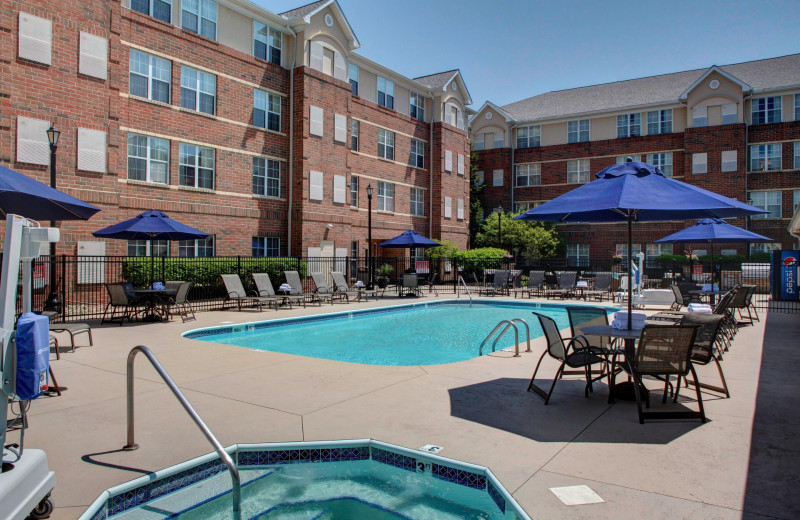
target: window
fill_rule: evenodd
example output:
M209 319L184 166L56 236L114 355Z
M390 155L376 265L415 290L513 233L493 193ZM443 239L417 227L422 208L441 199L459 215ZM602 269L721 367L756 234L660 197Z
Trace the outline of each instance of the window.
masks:
M638 155L617 156L616 159L616 164L622 164L626 163L628 158L630 157L632 161L636 162L640 162L641 160L641 155L636 154Z
M323 136L323 128L324 112L322 108L314 106L310 106L310 135Z
M779 243L750 243L750 250L751 254L756 253L769 253L769 252L782 249L782 245Z
M484 185L485 181L485 176L484 171L475 171L475 183L478 187Z
M692 127L703 127L707 126L708 122L707 105L702 107L694 107L692 110Z
M533 186L541 185L541 164L536 163L534 164L522 164L516 166L516 187Z
M649 257L655 258L661 255L666 254L673 254L673 244L668 243L656 244L651 243L646 245L646 257L651 258Z
M205 239L189 240L183 240L179 241L179 256L184 258L203 257L211 257L215 256L215 239L213 235L211 235Z
M463 176L465 172L465 156L462 154L458 154L457 157L457 174Z
M523 212L539 206L544 202L540 201L526 201L524 202L515 202L513 206L513 212L516 213Z
M387 159L394 160L394 141L395 133L384 129L378 129L378 156Z
M750 167L751 171L767 171L780 170L782 167L781 152L781 143L760 145L750 145L751 160Z
M274 64L281 65L282 36L281 32L273 28L260 23L254 20L254 31L255 35L254 42L254 55L259 58L266 60Z
M535 126L522 127L517 129L517 148L536 147L541 146L541 127L537 125Z
M351 93L357 96L359 93L359 68L353 64L349 64L349 82L351 86Z
M760 124L781 122L781 96L769 97L752 99L751 124Z
M214 115L215 111L216 81L217 76L185 66L181 66L181 107Z
M256 157L253 157L253 194L279 198L281 194L281 166L279 161Z
M359 150L359 121L353 119L351 122L351 148L354 152Z
M167 140L133 134L128 134L128 179L134 180L168 184L169 176L169 166L170 144Z
M793 143L793 169L800 169L800 141L798 141Z
M179 179L180 185L208 189L214 189L215 149L181 143L179 149L179 158L180 172Z
M800 121L800 94L795 94L794 97L794 120L796 121Z
M665 177L673 177L673 161L672 152L667 152L665 153L661 153L647 154L647 162L657 167L661 170Z
M129 77L129 94L165 103L170 103L171 62L131 48L130 52Z
M410 193L410 211L411 215L416 216L424 216L424 191L420 188L411 188Z
M504 147L504 134L501 132L495 132L494 135L494 147L496 148L500 148Z
M616 251L615 255L621 256L625 262L627 259L627 243L620 244L616 244ZM642 251L641 244L633 243L632 248L633 260L636 261L635 255Z
M794 214L797 210L798 206L800 206L800 189L795 189L794 191L793 189L792 206L792 213Z
M723 151L721 154L721 172L732 172L737 170L737 150L733 150L729 151Z
M168 23L171 23L171 0L130 0L130 7L131 9L153 17ZM128 255L132 257L137 255Z
M351 207L357 208L359 204L359 179L357 176L351 175L350 192L350 197L351 201L350 203Z
M781 191L775 190L777 191L759 191L750 193L750 198L752 201L752 205L761 209L767 210L769 213L753 215L751 218L756 219L777 219L781 218Z
M340 114L334 114L334 140L338 142L345 143L347 142L347 116Z
M209 39L216 40L217 10L217 3L212 0L182 0L182 21L181 25L183 29L199 34Z
M734 103L730 104L723 104L721 107L721 121L723 125L728 124L732 124L737 123L737 105Z
M252 237L252 257L276 257L280 256L280 238L274 237Z
M165 240L156 240L152 241L152 249L150 240L127 240L127 256L139 257L150 256L152 251L152 256L159 257L169 257L169 241Z
M693 153L692 156L692 174L702 174L707 173L707 153Z
M452 172L452 151L446 149L445 154L445 171L448 172Z
M409 113L410 117L415 118L419 120L424 122L425 118L425 98L416 92L412 91L410 93L410 109Z
M567 264L570 266L589 266L589 244L567 244L566 247Z
M647 131L648 135L670 133L672 132L672 123L673 117L672 108L663 110L649 111L647 117L648 128Z
M641 113L631 113L633 114L617 115L617 122L618 138L632 137L641 135Z
M394 83L381 77L377 77L377 85L378 97L377 95L378 105L393 109L394 107Z
M492 180L493 182L492 186L494 187L498 187L503 186L504 173L502 169L498 169L493 171L493 176Z
M472 145L474 150L479 151L484 150L485 148L484 143L486 134L478 134L477 138L473 138Z
M582 159L580 160L573 160L567 161L567 184L580 184L589 182L589 159Z
M380 211L394 212L394 184L378 181L377 209Z
M411 143L411 149L410 164L419 168L424 168L424 143L421 141L412 138Z
M258 89L254 89L254 98L253 125L278 132L281 130L281 106L282 98L277 95L267 93Z
M568 122L568 143L587 142L590 140L590 119L585 119L581 120Z
M450 197L444 197L444 218L448 219L452 218L452 198Z

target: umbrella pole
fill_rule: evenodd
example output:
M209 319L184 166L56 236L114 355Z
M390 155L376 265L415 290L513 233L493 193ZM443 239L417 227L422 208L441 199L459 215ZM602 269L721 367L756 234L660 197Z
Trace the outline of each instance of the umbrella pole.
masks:
M628 232L628 269L629 273L628 278L628 312L627 329L632 330L632 285L633 281L632 258L632 216L629 211L627 220Z
M148 289L151 289L153 285L154 260L153 240L151 236L150 241L150 250L151 264L150 275L149 277L150 281Z

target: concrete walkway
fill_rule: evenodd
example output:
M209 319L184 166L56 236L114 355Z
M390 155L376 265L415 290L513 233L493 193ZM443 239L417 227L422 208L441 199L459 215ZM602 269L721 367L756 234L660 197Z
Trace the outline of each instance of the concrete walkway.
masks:
M596 383L594 395L583 398L583 385L576 379L559 381L550 405L525 389L544 342L534 341L534 352L515 358L504 352L453 364L403 367L359 365L249 349L180 338L180 333L197 327L387 305L398 300L289 310L200 313L196 322L96 327L95 346L62 353L62 360L52 362L60 384L69 388L61 397L38 399L31 407L26 447L45 449L58 480L54 495L56 520L77 518L103 489L211 451L210 447L153 370L140 358L136 366L136 439L142 448L133 452L119 451L125 440L125 364L128 351L138 343L149 346L224 445L233 443L372 438L413 448L430 443L445 447L441 455L488 466L533 518L646 518L787 519L800 517L800 500L795 490L800 474L800 455L796 446L800 414L797 410L799 316L772 314L766 319L766 347L762 347L765 322L742 328L722 365L732 392L731 400L704 393L708 421L638 424L635 403L607 404L607 386ZM606 501L597 505L564 506L548 488L586 483ZM716 381L715 367L699 367L700 380ZM540 384L555 373L555 363L544 362ZM693 392L683 392L683 404L695 410Z

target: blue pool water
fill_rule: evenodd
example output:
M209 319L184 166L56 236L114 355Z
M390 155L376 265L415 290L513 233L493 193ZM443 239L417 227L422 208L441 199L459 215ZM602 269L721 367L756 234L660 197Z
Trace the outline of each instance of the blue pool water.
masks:
M529 324L532 339L542 334L533 310L553 317L560 328L567 328L569 324L565 306L536 303L484 301L477 301L470 306L465 300L448 301L407 305L267 322L230 327L220 327L187 332L185 336L201 340L244 347L355 363L398 366L443 364L467 360L478 356L479 346L483 340L501 320L521 318ZM515 341L512 329L497 343L497 349L511 347ZM520 326L520 342L524 344L524 327ZM491 352L491 341L484 349L484 353Z

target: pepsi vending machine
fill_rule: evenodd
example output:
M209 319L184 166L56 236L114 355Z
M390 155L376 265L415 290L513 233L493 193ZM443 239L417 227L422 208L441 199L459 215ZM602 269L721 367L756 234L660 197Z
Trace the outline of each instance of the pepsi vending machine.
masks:
M798 300L798 271L800 251L796 250L776 250L771 252L770 294L773 300Z

